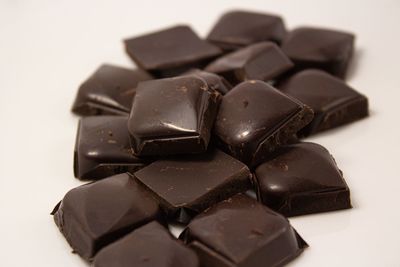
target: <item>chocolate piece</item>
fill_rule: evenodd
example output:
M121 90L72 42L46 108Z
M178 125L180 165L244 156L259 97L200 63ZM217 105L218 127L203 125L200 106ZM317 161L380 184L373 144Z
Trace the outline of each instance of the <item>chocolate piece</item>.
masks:
M278 16L274 15L243 11L231 11L223 15L216 24L206 39L225 50L232 50L259 42L266 41L273 41L279 43L281 42L286 33L286 32L283 20Z
M191 68L202 67L210 60L221 54L221 50L217 47L199 38L189 26L175 26L170 28L131 39L125 40L126 51L133 60L142 68L151 72L159 77L168 77L177 75Z
M187 153L200 153L206 151L209 141L211 128L214 122L220 100L220 95L217 91L210 89L204 79L201 79L194 76L181 76L183 77L169 78L156 80L140 83L137 88L137 92L133 104L128 124L128 128L131 136L131 143L133 151L136 155L169 155Z
M175 219L179 222L186 223L193 216L212 205L239 192L243 192L249 189L250 185L250 172L247 166L226 154L218 150L214 150L204 154L188 156L165 160L160 160L153 163L135 173L134 176L150 190L153 192L168 215L170 219Z
M192 75L196 76L205 80L209 87L210 88L219 92L219 93L223 95L227 93L228 91L232 89L232 85L223 77L219 75L201 70L199 69L193 69L183 74L186 75Z
M161 218L161 214L158 206L155 201L128 173L117 175L92 183L81 186L71 190L67 193L62 201L56 207L53 212L55 222L75 252L88 261L96 254L98 250L140 226L150 221Z
M259 203L255 200L247 196L239 194L212 207L191 221L180 237L193 249L197 252L202 266L213 267L249 267L282 266L299 255L307 245L291 226L287 219Z
M294 216L343 209L351 208L349 188L343 178L342 173L338 168L333 158L325 148L320 145L312 143L299 143L286 146L277 151L276 156L272 159L260 165L256 170L257 193L260 200L269 207L286 216Z
M325 130L330 129L348 123L355 121L368 116L368 99L348 86L343 81L320 70L306 70L296 74L280 85L279 89L286 94L291 96L301 101L312 108L315 114L313 121L299 132L299 136L307 136Z
M74 155L74 171L75 177L83 180L90 179L98 179L124 172L133 172L147 165L149 160L140 159L133 155L130 146L130 140L127 128L127 123L128 117L124 116L93 116L82 118L79 123Z
M313 114L311 109L299 101L285 95L266 83L259 81L248 81L240 84L227 93L222 100L214 129L218 144L228 153L252 167L260 163L273 151L278 147L290 141L295 133L306 125L312 120Z
M84 116L95 115L125 115L129 114L136 86L138 82L152 79L152 76L143 70L133 70L106 64L99 67L79 88L72 110L76 114Z
M307 68L316 68L321 69L341 78L345 77L348 66L353 53L354 39L355 39L354 35L350 33L332 30L307 27L301 27L290 32L284 40L282 44L282 49L295 64L296 69L299 70Z
M270 81L278 77L291 68L293 64L287 56L281 51L277 45L271 42L262 42L243 48L219 58L209 64L205 69L206 71L218 74L224 77L233 84L252 79L257 80Z
M121 239L101 250L96 256L94 262L94 267L177 267L199 267L199 262L195 253L191 250L172 237L168 230L156 222L152 222L135 230Z

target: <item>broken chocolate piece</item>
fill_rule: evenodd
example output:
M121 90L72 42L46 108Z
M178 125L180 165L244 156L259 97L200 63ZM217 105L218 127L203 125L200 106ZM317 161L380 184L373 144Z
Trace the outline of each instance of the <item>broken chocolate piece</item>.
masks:
M73 189L69 191L59 205L57 205L53 212L55 222L75 252L88 261L96 254L98 250L121 237L136 228L150 221L157 219L161 220L161 212L156 202L141 185L136 182L130 175L125 173L117 175L92 183L87 184Z
M127 115L129 114L136 87L138 82L152 79L154 77L142 70L133 70L112 65L104 64L97 69L79 88L72 110L75 113L82 116L97 115Z
M201 68L211 60L221 54L221 50L217 47L199 38L193 30L188 26L180 25L131 39L125 40L126 51L129 55L141 68L149 71L159 77L169 77L178 75L192 68Z
M150 190L160 202L160 204L164 209L170 218L185 223L193 216L212 205L237 193L244 192L250 188L250 172L246 165L219 150L215 150L208 153L156 161L144 168L133 175Z
M199 262L197 256L193 251L182 244L180 240L176 240L168 231L165 227L156 222L151 222L135 230L124 237L101 250L96 256L94 262L94 267L177 267L199 267Z
M169 155L189 153L200 153L206 151L209 142L211 129L215 119L221 95L216 91L209 88L205 80L194 76L180 76L182 77L169 78L143 82L138 85L130 116L128 123L128 127L131 137L131 143L133 151L136 155Z
M247 46L258 42L267 41L273 41L279 44L285 36L286 32L283 20L279 16L245 11L231 11L223 15L216 24L206 39L225 50L232 50Z
M201 70L199 69L193 69L183 74L184 75L193 75L201 78L205 80L209 87L209 88L217 91L221 94L223 95L227 93L228 91L232 89L232 85L223 77L219 75Z
M363 95L359 93L346 84L341 80L323 71L317 70L304 70L291 77L280 85L279 89L286 94L291 96L299 100L312 108L314 112L314 118L310 124L305 127L299 132L299 136L307 136L325 130L337 127L341 125L355 121L368 116L368 99Z
M119 173L128 172L132 173L148 164L149 160L141 159L133 155L130 146L130 140L127 126L128 116L89 116L81 119L79 123L74 154L74 171L75 177L83 180L94 179L99 179Z
M300 27L290 32L284 40L281 47L284 52L295 64L295 68L298 70L309 68L316 68L324 70L340 78L345 78L346 72L353 53L355 36L350 33L340 31L317 28L305 27Z
M277 45L271 42L261 42L238 50L221 57L210 63L205 69L206 71L218 74L226 78L230 83L235 84L248 80L256 80L271 81L277 78L291 68L293 64L290 60L280 49Z
M293 216L351 208L350 194L349 189L344 179L333 158L325 148L320 145L313 143L299 143L286 146L279 149L276 153L273 158L258 166L255 172L256 176L257 193L258 197L264 204L285 216Z
M307 246L307 245L292 227L286 218L274 212L246 195L239 194L231 198L221 202L207 210L192 220L181 235L181 238L193 249L197 252L202 266L213 267L249 267L282 266L298 256Z
M310 108L297 100L287 96L266 83L261 81L248 81L240 84L227 93L224 97L221 103L219 112L215 123L214 132L217 138L217 143L228 153L248 165L253 167L262 162L272 152L278 147L285 144L290 141L295 133L306 125L312 120L313 114Z

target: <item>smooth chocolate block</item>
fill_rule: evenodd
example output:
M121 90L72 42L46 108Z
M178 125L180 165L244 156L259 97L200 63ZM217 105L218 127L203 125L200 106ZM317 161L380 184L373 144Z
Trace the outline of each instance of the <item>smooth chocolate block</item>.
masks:
M205 69L206 71L218 74L224 77L234 85L247 80L256 80L271 81L277 78L294 66L291 61L280 49L275 43L269 42L262 42L260 43L254 44L230 53L217 59L209 64Z
M299 143L286 146L277 151L275 157L258 166L255 172L256 176L257 192L258 197L264 204L285 216L294 216L322 212L351 208L350 192L341 172L338 168L335 161L328 151L320 145L313 143Z
M132 173L148 164L150 159L141 159L133 155L130 146L130 139L127 127L128 116L89 116L81 119L79 123L74 154L74 176L82 180L95 179L99 179L120 173L128 172Z
M160 160L156 161L135 173L134 176L152 192L159 201L161 206L166 212L169 218L182 223L188 222L191 217L202 211L210 206L239 192L244 192L250 188L251 181L250 178L251 174L247 166L235 159L219 150L215 150L202 154L179 157L172 159Z
M272 41L280 44L286 33L286 30L282 18L275 15L243 11L230 11L232 12L225 13L218 21L207 37L207 40L217 45L225 50L233 50L259 42L266 41Z
M251 80L240 84L235 87L225 95L221 103L218 115L215 123L214 132L216 139L218 145L229 154L250 166L254 167L268 157L268 155L278 147L287 143L294 137L292 136L312 120L313 113L310 108L294 98L288 97L265 82Z
M218 47L199 38L191 28L183 25L180 25L156 32L126 40L125 41L126 50L128 54L136 63L141 68L149 71L159 77L175 76L191 68L202 67L209 61L222 53Z
M299 132L299 136L307 136L325 130L334 128L360 119L369 115L368 106L368 99L363 95L353 89L341 80L323 71L312 69L297 73L278 86L282 92L295 98L301 101L312 108L315 115L313 121Z
M116 175L93 183L80 186L69 191L64 198L55 208L53 212L55 222L75 252L88 261L103 247L109 244L138 227L139 227L153 220L162 219L162 214L156 201L148 194L144 188L133 179L128 173Z
M278 214L246 195L239 194L231 198L221 202L207 210L192 220L180 236L191 248L197 252L200 260L201 266L214 267L251 267L282 266L298 256L307 246L305 242L292 227L286 218Z
M208 85L210 89L218 91L221 95L225 95L228 91L232 89L232 85L223 77L214 73L207 72L203 70L197 69L193 69L183 74L184 75L192 75L196 76L205 80Z
M192 153L200 153L206 151L210 137L210 132L216 116L221 96L218 92L209 88L205 80L194 76L180 76L182 77L168 78L143 82L138 85L136 94L128 123L128 129L131 136L131 143L134 154L139 155L168 155Z
M354 50L354 35L350 33L339 31L326 29L307 27L301 27L289 32L282 44L281 48L295 64L295 68L298 70L309 68L315 68L324 70L340 78L345 78L346 72Z
M135 89L139 81L151 80L153 77L145 71L138 69L134 70L106 64L99 67L79 88L75 101L71 110L78 115L84 116L97 115L127 115L129 114L135 92Z
M94 267L182 267L199 267L199 262L197 256L192 250L188 248L178 240L171 236L167 229L156 222L151 222L135 230L124 237L101 250L96 256L94 262Z

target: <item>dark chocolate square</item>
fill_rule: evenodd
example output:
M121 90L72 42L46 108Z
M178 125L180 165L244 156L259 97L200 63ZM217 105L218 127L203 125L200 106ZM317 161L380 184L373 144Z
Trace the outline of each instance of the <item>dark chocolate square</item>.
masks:
M279 89L286 94L291 96L301 101L312 108L314 112L314 117L313 121L299 132L299 136L307 136L325 130L334 128L344 124L352 122L368 116L368 99L363 95L353 89L341 80L323 71L317 70L305 70L296 74L288 79L279 86Z
M333 158L325 148L320 145L312 143L299 143L286 146L277 151L275 157L258 166L255 172L257 185L257 192L261 201L269 207L286 216L294 216L343 209L351 208L350 194L349 189L344 179Z
M202 266L213 267L249 267L282 266L300 254L307 245L291 226L287 219L259 203L255 200L245 195L240 194L221 202L207 210L192 220L181 235L181 238L193 249L197 252Z
M75 252L88 261L96 254L98 250L140 226L150 221L157 219L161 219L161 214L158 205L152 197L128 174L120 174L96 182L87 184L73 189L69 191L59 205L57 205L53 212L55 222Z
M79 123L74 154L74 171L75 177L83 180L94 179L99 179L116 174L126 172L133 172L143 167L149 163L149 159L141 159L133 155L130 146L130 140L127 126L128 116L90 116L81 119Z
M306 125L312 120L313 114L311 109L299 101L285 95L266 83L261 81L248 81L242 83L235 87L225 95L221 103L218 115L215 123L214 132L216 136L218 145L228 153L250 166L253 167L260 163L272 152L278 147L290 141L295 133Z
M136 86L138 82L152 79L153 77L145 71L139 69L135 70L104 64L97 69L79 88L72 110L75 113L82 116L97 115L125 115L129 114Z
M282 18L276 15L259 13L246 11L232 11L224 14L218 21L207 37L207 40L219 46L225 50L232 50L247 46L258 42L267 41L273 41L280 44L286 33L286 30Z
M140 83L137 88L128 124L128 128L131 136L131 143L133 151L136 155L169 155L189 153L200 153L206 151L210 137L210 133L217 111L221 96L218 92L209 88L205 80L194 76L181 76L181 77L161 79Z
M174 219L179 222L186 223L193 216L212 205L237 193L247 191L250 187L250 172L246 165L219 150L216 150L203 154L188 156L165 160L158 160L144 168L133 175L150 190L160 202L161 205L168 214L169 218Z

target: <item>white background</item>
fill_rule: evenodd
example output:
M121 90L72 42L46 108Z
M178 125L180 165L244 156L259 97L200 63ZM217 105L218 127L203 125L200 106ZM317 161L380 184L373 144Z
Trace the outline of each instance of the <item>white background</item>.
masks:
M49 212L68 190L80 184L73 176L72 168L73 148L78 118L69 113L79 84L103 62L134 66L124 52L121 39L178 23L190 23L198 33L204 36L222 12L236 7L277 13L283 15L289 28L300 25L317 25L353 31L357 36L357 50L349 78L349 84L370 98L371 116L364 120L310 139L327 147L335 157L351 189L354 208L350 210L293 218L292 223L311 247L289 266L400 266L400 217L399 213L400 195L399 155L400 41L400 0L374 1L289 1L285 0L235 1L84 1L42 1L0 0L0 266L39 266L43 267L87 266L78 256L71 254L71 250L54 224Z

